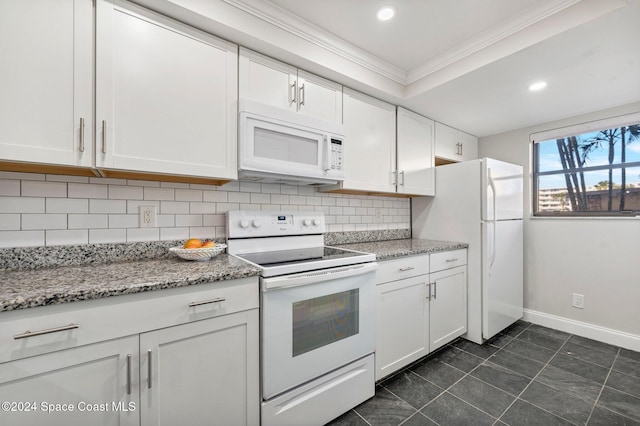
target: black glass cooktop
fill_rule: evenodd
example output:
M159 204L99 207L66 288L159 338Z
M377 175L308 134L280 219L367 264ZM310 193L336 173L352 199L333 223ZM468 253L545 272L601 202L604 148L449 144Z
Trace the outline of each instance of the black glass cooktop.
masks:
M336 248L328 247L315 247L311 248L306 248L291 250L279 250L264 252L242 254L237 256L254 263L262 267L270 267L294 264L299 263L320 261L343 258L365 256L365 253L354 252Z

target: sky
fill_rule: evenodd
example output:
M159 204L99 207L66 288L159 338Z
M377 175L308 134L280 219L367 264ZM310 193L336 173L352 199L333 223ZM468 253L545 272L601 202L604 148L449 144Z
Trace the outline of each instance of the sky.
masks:
M562 166L559 155L556 140L544 141L539 143L540 171L562 170ZM603 142L599 148L597 148L589 154L586 166L607 165L609 149L607 142ZM543 189L554 188L566 188L565 178L563 174L557 175L541 176L539 182L539 188ZM587 186L592 186L602 181L609 180L608 170L602 170L585 173L585 182ZM640 162L640 139L637 139L626 146L626 162ZM627 168L626 175L626 180L627 184L640 182L640 167ZM619 141L615 144L614 159L614 163L620 163L621 159L621 144ZM613 170L613 179L614 184L621 184L621 169ZM580 135L579 140L586 140L596 135L597 132Z

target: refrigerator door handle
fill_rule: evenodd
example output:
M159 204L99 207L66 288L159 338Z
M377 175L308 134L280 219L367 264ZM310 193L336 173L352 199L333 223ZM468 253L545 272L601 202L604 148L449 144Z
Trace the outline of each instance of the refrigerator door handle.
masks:
M492 204L493 218L489 220L493 220L493 221L497 220L496 203L496 188L495 183L491 175L491 168L487 168L487 173L488 185L491 189L492 195Z

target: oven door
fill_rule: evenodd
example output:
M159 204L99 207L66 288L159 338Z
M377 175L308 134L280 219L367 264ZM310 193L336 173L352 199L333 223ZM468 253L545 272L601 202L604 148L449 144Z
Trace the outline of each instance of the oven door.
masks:
M281 393L327 373L373 352L375 348L375 278L376 262L350 266L262 279L261 346L263 399L267 400Z

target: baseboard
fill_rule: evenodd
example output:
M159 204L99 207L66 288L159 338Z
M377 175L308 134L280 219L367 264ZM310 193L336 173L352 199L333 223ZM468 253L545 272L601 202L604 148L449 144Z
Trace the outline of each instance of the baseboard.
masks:
M584 337L621 347L640 352L640 336L583 322L528 309L524 309L524 315L523 320L536 324Z

